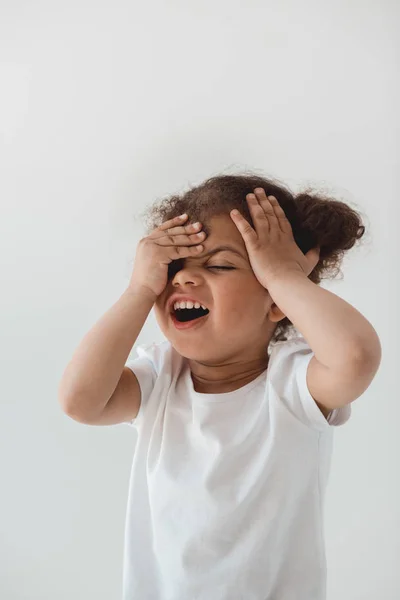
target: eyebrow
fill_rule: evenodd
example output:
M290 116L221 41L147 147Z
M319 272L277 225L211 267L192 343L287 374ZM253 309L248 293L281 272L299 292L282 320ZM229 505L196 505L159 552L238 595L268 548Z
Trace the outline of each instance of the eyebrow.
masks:
M235 248L228 245L221 245L211 250L203 255L204 256L210 256L222 251L228 251L236 254L240 257L244 259L246 258L236 249Z

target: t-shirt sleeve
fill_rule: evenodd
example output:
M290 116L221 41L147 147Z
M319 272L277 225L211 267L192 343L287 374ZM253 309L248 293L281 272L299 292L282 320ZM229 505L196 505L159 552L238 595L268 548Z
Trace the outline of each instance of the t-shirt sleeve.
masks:
M274 377L273 385L289 410L304 424L320 431L324 431L333 426L339 426L345 424L351 416L351 405L349 404L331 411L326 419L309 391L307 383L307 370L314 353L303 337L299 337L294 339L279 343L276 348Z
M152 392L161 367L162 348L162 344L152 344L148 345L141 345L135 348L138 356L127 361L125 366L131 369L137 378L141 392L141 400L139 410L137 416L130 421L123 422L123 424L139 428L144 417L149 399Z

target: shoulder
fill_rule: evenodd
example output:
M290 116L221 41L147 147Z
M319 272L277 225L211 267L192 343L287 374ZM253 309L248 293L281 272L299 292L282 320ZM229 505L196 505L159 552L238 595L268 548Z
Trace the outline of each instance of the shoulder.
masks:
M283 369L290 370L300 362L310 358L315 354L302 335L283 341L276 342L270 346L270 359L271 369L277 370L278 368Z
M305 424L321 431L332 425L342 425L349 419L351 413L350 408L337 393L337 406L328 407L317 401L312 392L313 388L310 379L315 361L315 354L305 339L301 335L288 340L275 343L271 348L270 363L270 383L280 402L294 415Z
M148 361L152 366L157 375L159 374L165 362L169 360L173 353L173 349L169 341L165 340L160 342L155 342L147 344L141 344L135 347L135 350L137 354L137 359L133 358L132 361L140 359Z

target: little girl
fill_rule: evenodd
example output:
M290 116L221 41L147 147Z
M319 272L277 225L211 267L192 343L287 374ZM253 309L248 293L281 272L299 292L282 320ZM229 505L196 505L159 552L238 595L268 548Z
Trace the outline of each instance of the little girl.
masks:
M320 195L292 194L287 188L271 180L248 174L216 176L180 196L173 196L150 209L152 222L147 235L138 244L132 276L127 290L81 341L61 380L59 398L65 412L79 422L94 425L128 423L138 432L131 473L126 522L123 587L123 600L323 600L326 596L326 565L323 529L323 503L331 459L333 427L344 424L350 417L350 404L368 388L379 367L382 349L374 328L354 307L319 285L323 275L338 267L344 255L365 232L358 214L346 204ZM126 361L152 307L166 341L137 347L138 357ZM287 336L295 328L301 335Z

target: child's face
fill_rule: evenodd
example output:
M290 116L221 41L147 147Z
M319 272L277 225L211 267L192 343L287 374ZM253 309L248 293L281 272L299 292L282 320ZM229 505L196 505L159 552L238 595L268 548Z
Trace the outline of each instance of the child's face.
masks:
M181 268L169 281L164 291L157 299L155 306L156 319L164 335L181 355L196 360L219 360L230 356L241 355L250 348L263 353L276 327L276 317L273 323L267 316L273 302L267 291L257 280L250 265L246 248L240 233L228 215L219 215L212 218L210 224L210 233L203 242L204 250L197 256L184 259ZM191 296L209 309L209 314L199 320L198 324L187 329L178 330L171 317L168 302L173 293ZM222 245L227 245L238 251L240 255L226 250L207 257L207 252ZM215 266L232 267L232 270L218 270Z

